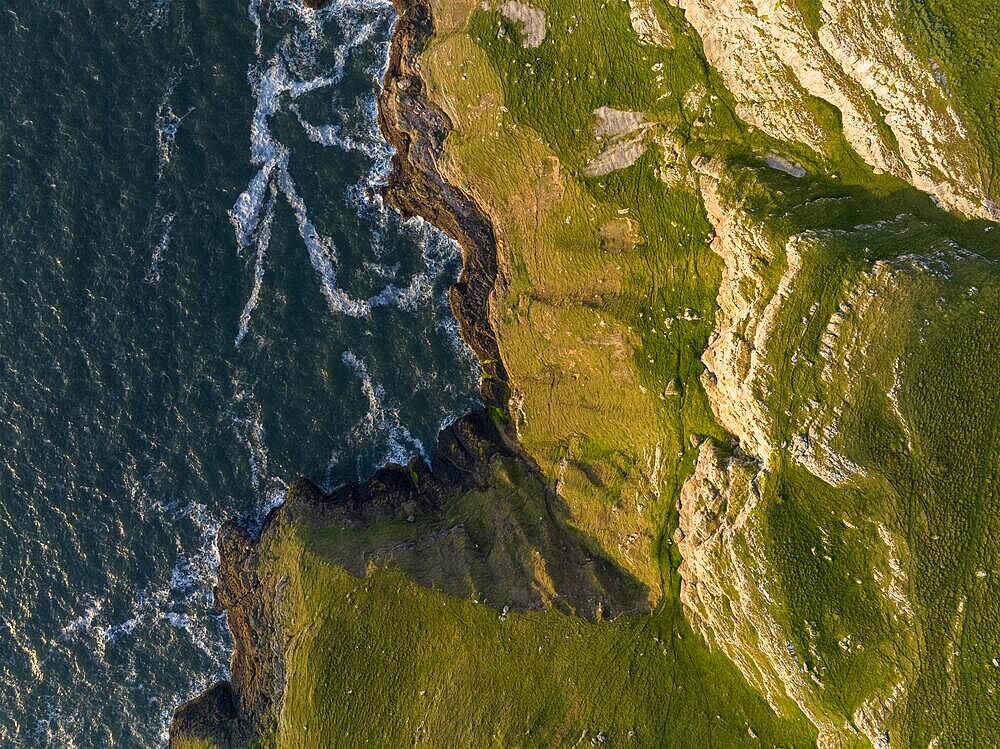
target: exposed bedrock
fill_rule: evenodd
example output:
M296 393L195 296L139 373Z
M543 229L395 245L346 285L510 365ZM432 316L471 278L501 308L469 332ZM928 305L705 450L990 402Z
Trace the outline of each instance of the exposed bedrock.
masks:
M861 739L885 747L924 722L927 694L958 700L968 685L956 680L957 666L937 662L928 652L960 652L950 620L964 617L965 591L977 585L968 565L988 544L987 537L969 537L969 520L993 511L966 495L991 496L991 474L975 470L979 458L955 450L946 425L966 402L990 402L996 333L986 333L997 310L997 276L994 262L964 247L937 225L908 214L837 228L839 197L788 196L789 212L771 225L740 199L734 181L748 174L703 159L695 164L706 209L716 231L712 247L724 263L714 332L705 353L703 382L716 418L733 437L732 444L703 441L695 471L682 487L677 540L681 554L682 601L694 626L725 652L780 713L793 703L817 726L821 747L849 746ZM994 407L962 419L966 444L977 456L989 456ZM935 579L917 577L927 568L935 568ZM760 171L757 190L773 178ZM953 371L958 360L968 367L957 377ZM948 553L941 553L942 538L951 538Z
M936 198L944 207L968 216L1000 220L995 194L987 192L988 176L980 170L985 150L965 126L943 86L936 80L930 64L912 53L899 32L894 0L859 3L846 0L822 0L822 25L815 31L794 4L772 0L673 0L702 38L706 57L721 75L736 100L740 117L777 139L799 142L823 154L828 136L817 114L812 96L835 107L841 115L844 138L873 169L894 174Z
M486 374L481 383L483 393L489 402L505 409L508 397L507 376L491 322L493 291L501 281L497 260L496 237L490 221L469 196L442 177L437 161L452 125L446 114L428 98L417 60L433 30L430 6L426 0L394 0L399 17L393 39L388 68L379 101L378 119L381 130L395 151L385 197L404 217L419 216L440 228L460 244L464 264L459 280L450 290L451 307L460 324L462 336L476 354Z

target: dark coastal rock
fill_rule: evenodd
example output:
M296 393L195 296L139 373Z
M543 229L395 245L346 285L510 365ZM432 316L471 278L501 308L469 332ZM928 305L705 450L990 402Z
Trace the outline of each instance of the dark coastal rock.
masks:
M219 578L214 590L215 606L225 612L234 643L231 665L232 681L219 683L175 710L170 731L170 747L177 747L177 737L210 739L221 747L246 747L276 695L280 694L280 665L273 650L263 646L275 630L270 598L264 594L258 577L256 560L257 542L242 527L231 521L221 527L217 540L220 556ZM267 521L272 521L277 515L273 511Z
M171 736L183 736L189 739L205 739L227 749L236 746L233 741L233 728L238 719L238 714L233 686L230 682L221 682L214 685L200 695L177 708L174 713L171 731ZM171 747L176 743L171 740Z
M486 375L480 384L487 402L506 410L509 391L506 372L491 323L490 306L494 291L500 281L495 233L489 219L466 193L447 182L441 175L437 162L452 124L447 115L427 98L417 61L433 31L431 9L427 0L393 0L399 15L383 89L379 101L378 121L383 134L395 150L388 186L385 191L386 201L405 217L419 216L443 230L461 246L464 267L457 282L450 291L450 303L463 337L478 357Z
M344 485L325 495L307 481L295 484L281 513L282 520L329 540L321 544L323 559L360 578L374 569L401 569L417 584L462 598L516 611L553 609L592 620L649 611L649 589L607 558L603 551L571 524L569 508L531 460L505 435L505 424L496 422L487 411L479 410L466 415L440 432L437 451L430 465L416 458L406 466L385 466L364 483ZM368 533L377 527L393 527L397 531L387 535Z

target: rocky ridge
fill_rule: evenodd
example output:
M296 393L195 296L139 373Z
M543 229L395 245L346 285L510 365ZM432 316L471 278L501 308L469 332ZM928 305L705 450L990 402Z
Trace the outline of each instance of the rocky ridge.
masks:
M783 501L782 477L792 463L829 486L875 497L886 493L883 463L858 446L874 437L857 425L877 417L896 431L900 460L917 461L912 405L901 401L900 392L916 375L907 365L925 344L931 320L945 316L954 299L979 293L967 279L991 273L991 262L909 214L843 229L805 229L785 235L761 225L761 218L723 189L735 172L716 161L694 160L700 192L716 233L711 246L725 264L718 294L716 328L705 351L703 383L715 417L732 436L732 445L708 439L701 444L696 469L681 487L677 541L681 556L681 599L694 626L728 655L778 712L789 699L818 727L820 747L852 746L861 737L876 747L886 745L887 726L899 722L916 666L898 654L888 675L871 683L861 705L850 716L830 710L823 670L834 659L796 650L797 635L816 640L813 624L788 620L789 582L779 582L785 564L770 529ZM875 504L866 510L863 530L845 515L840 521L857 543L876 551L872 561L843 573L860 585L864 576L873 581L879 609L899 638L890 648L904 648L916 625L912 573L915 555L903 527L872 520L882 512ZM888 257L859 262L852 260L855 247L893 249ZM788 381L799 381L801 393L789 390ZM853 647L848 638L842 646L846 657Z
M822 26L813 31L802 13L792 4L769 0L674 0L703 40L705 54L736 99L740 116L776 139L801 143L824 154L828 135L809 100L813 96L839 110L845 139L871 168L896 175L935 197L945 208L973 217L1000 220L1000 212L979 171L980 148L970 136L944 88L935 78L931 66L912 54L894 25L895 9L892 0L861 4L842 0L822 0Z

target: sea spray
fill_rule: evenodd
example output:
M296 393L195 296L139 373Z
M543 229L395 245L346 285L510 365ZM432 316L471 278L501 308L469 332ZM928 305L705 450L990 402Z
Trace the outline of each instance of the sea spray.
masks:
M427 458L426 454L422 443L401 423L398 410L384 406L386 395L382 385L374 382L364 361L351 351L345 351L342 357L344 362L352 369L360 382L362 391L368 402L368 410L351 431L356 441L380 439L384 445L384 453L380 463L406 464L415 454Z

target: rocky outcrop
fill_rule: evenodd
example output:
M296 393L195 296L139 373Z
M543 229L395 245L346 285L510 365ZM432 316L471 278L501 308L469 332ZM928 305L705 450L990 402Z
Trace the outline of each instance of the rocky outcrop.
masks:
M762 396L768 391L768 374L762 356L770 330L766 312L771 296L760 270L776 259L771 240L740 211L724 207L718 189L723 166L716 162L701 162L696 165L704 204L716 232L711 247L724 261L724 269L717 299L718 309L716 326L703 357L706 368L702 381L716 417L725 428L739 439L745 451L758 457L766 466L772 450L771 421ZM789 276L794 278L795 266L792 262ZM772 311L781 302L778 297Z
M170 733L169 745L171 749L183 745L182 741L203 741L221 749L233 749L244 744L233 736L240 732L236 725L239 720L239 714L231 682L219 682L193 699L179 706L174 712Z
M544 40L546 35L546 19L544 11L525 3L514 0L509 0L499 7L504 17L511 21L520 25L522 32L522 43L525 48L538 48Z
M917 669L907 650L920 631L912 574L916 555L902 498L911 488L898 478L901 463L926 470L914 402L932 395L905 389L919 374L912 369L942 326L959 314L984 315L988 307L974 308L979 286L994 274L991 261L965 249L928 219L908 214L842 228L827 228L838 215L809 205L835 205L837 200L797 188L767 170L696 158L693 167L715 235L711 246L724 264L717 300L716 328L705 351L703 383L714 414L734 439L728 446L708 440L701 445L695 472L682 484L676 540L683 558L681 600L694 627L727 654L779 712L792 701L818 728L821 747L849 746L861 740L887 747L887 725L899 725ZM792 601L808 598L810 584L782 547L789 509L781 506L797 495L803 506L824 508L823 512L797 511L795 529L820 541L811 552L850 585L870 586L872 610L862 616L825 600L796 610ZM890 665L857 689L858 701L838 713L824 677L863 651L882 648ZM845 637L822 655L811 651L815 641L840 639L801 612L822 618L829 609L839 622L859 615L856 629L881 619L886 627L865 644ZM790 209L776 220L738 197L744 188L756 197L769 190ZM821 548L841 528L849 529L851 548L865 553L847 564ZM851 521L831 498L867 497ZM826 528L827 507L836 527ZM818 480L844 493L831 494Z
M652 0L629 0L630 16L630 21L632 28L642 43L667 47L672 47L672 40L668 31L663 27L658 16Z
M453 127L447 115L428 98L417 60L434 29L430 6L426 0L394 0L399 17L394 33L386 75L379 100L378 123L384 135L394 149L391 172L385 194L388 203L404 217L419 216L441 229L458 242L462 250L463 262L461 275L449 293L452 310L459 323L462 336L479 359L484 371L481 388L488 402L506 410L509 393L506 372L491 321L494 290L503 280L498 267L496 237L489 219L467 194L444 179L438 166L445 139Z
M699 165L699 183L706 208L716 233L711 246L725 264L717 298L718 309L715 327L703 357L706 369L701 379L717 420L740 441L743 450L757 458L765 468L770 463L773 451L788 439L776 431L776 420L784 410L773 399L777 361L795 352L778 352L773 339L780 315L787 314L787 305L802 271L804 258L820 254L823 236L809 231L790 236L782 246L739 206L725 206L718 190L722 167L717 163ZM836 430L837 400L823 402L831 405L822 408L819 402L800 416L800 428L793 440L792 457L830 484L839 485L862 471L834 449ZM772 279L775 267L782 271L776 285Z
M388 466L363 484L348 484L325 496L299 490L286 519L333 533L341 542L323 548L324 559L362 577L377 568L399 568L420 585L498 608L523 611L554 608L593 620L649 610L647 590L600 555L582 536L558 520L567 511L531 462L519 452L486 413L477 410L442 431L431 465L415 458L407 467ZM374 538L364 532L374 528L394 528L393 533Z
M819 747L848 747L859 737L842 718L825 709L817 693L819 686L807 663L808 655L797 653L775 611L782 595L766 572L773 564L760 523L765 474L759 462L737 450L726 450L710 439L701 444L694 474L683 484L679 503L680 517L675 539L683 559L679 572L682 579L681 600L694 627L735 663L751 685L758 688L778 714L788 711L792 702L817 726Z
M780 579L781 563L767 537L766 524L769 472L737 448L725 448L710 439L701 444L694 473L681 487L679 528L674 536L683 559L679 572L682 578L681 600L695 628L735 663L747 680L764 694L775 711L780 714L794 704L818 729L817 746L823 749L846 749L865 739L874 747L888 746L886 727L906 695L906 679L885 686L873 681L868 687L868 696L851 716L838 713L826 697L825 670L814 651L800 652L794 643L793 625L788 621ZM894 576L900 574L899 549L893 544L887 566ZM845 639L839 647L849 650L853 645ZM906 618L905 626L912 627L912 618ZM806 622L807 633L812 625Z
M738 439L742 449L768 466L776 449L784 449L796 463L831 485L839 486L864 475L867 471L847 454L844 436L839 432L846 406L860 404L867 379L882 388L881 399L870 407L891 409L905 432L908 428L894 395L900 374L897 364L906 340L893 333L924 294L932 295L935 283L949 276L951 264L964 262L972 256L948 238L927 239L927 225L905 213L892 220L840 230L804 230L779 239L740 205L725 202L719 192L724 167L717 162L696 162L699 186L715 234L711 247L725 264L717 298L716 325L702 358L706 368L701 379L717 420ZM825 288L834 303L832 312L823 313L819 299L809 298L810 275L826 264L836 265L838 256L866 243L887 244L920 250L873 262L869 268L845 277L842 288ZM778 378L803 370L818 370L821 377L811 398L790 398L788 393L777 396ZM823 320L817 342L802 340L802 332Z
M593 111L596 119L593 130L595 137L606 144L600 154L588 162L584 169L584 174L588 176L603 176L632 165L646 152L648 144L647 133L653 126L642 113L617 110L607 106L602 106Z
M170 731L170 747L178 747L185 741L204 739L223 749L246 747L259 732L261 724L270 718L272 705L282 691L281 663L276 638L280 631L277 623L274 594L262 584L259 572L256 541L236 523L228 522L220 531L217 541L220 554L220 568L214 592L216 609L225 612L234 643L230 681L219 683L175 710ZM263 534L278 517L278 511L272 511L263 525Z
M840 111L844 137L871 168L898 176L938 199L944 207L968 216L1000 220L1000 212L986 187L986 178L978 169L982 149L969 136L947 94L934 77L931 67L910 52L896 27L893 0L857 4L848 0L822 0L822 25L814 32L794 4L775 0L674 0L703 40L706 58L720 73L735 98L740 116L774 138L801 143L823 154L829 136L808 97L817 97Z

